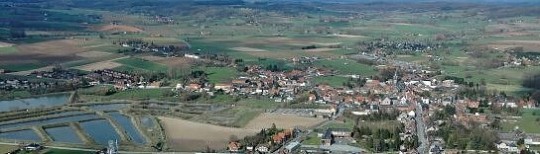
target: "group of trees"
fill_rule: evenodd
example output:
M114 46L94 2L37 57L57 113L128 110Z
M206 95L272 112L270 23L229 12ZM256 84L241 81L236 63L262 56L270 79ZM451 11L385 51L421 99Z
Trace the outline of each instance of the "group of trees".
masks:
M283 131L283 129L278 129L275 124L272 124L272 127L268 129L262 129L260 132L253 136L248 136L240 140L241 145L254 147L260 144L265 144L271 142L272 142L272 136L278 133L279 132Z
M392 120L396 120L400 113L400 112L393 110L391 111L382 111L373 113L368 115L360 116L359 115L359 120L374 121Z
M540 73L537 74L529 75L525 78L522 84L522 86L529 88L534 89L534 90L530 95L532 99L536 100L536 102L540 102Z
M366 147L370 149L375 152L399 151L402 144L407 148L415 148L419 145L418 142L418 138L414 139L414 137L409 140L402 141L399 134L403 132L403 126L399 127L395 127L393 130L385 129L373 129L367 126L357 127L353 130L353 137L360 141L361 140L365 140Z
M347 87L353 89L351 88L358 87L362 87L364 86L366 82L365 78L349 78L349 80L343 83L343 86Z
M499 140L495 132L488 128L473 127L471 130L460 125L452 124L442 126L439 131L435 132L437 136L441 136L446 142L447 148L466 149L479 150L495 150L497 149L494 144Z

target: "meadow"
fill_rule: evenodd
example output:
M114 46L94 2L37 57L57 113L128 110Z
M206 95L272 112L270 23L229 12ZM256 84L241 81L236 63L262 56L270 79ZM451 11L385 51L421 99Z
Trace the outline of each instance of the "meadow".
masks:
M377 73L375 67L368 65L359 63L353 60L345 59L337 59L335 60L321 60L316 62L315 65L334 70L338 71L341 74L354 74L358 75L367 76L376 75Z
M168 70L167 66L166 66L159 64L146 60L138 58L130 57L132 58L127 58L115 60L115 62L117 62L121 64L123 64L124 65L116 68L114 69L118 70L131 71L135 72L137 71L160 72L164 72Z
M540 110L536 109L524 109L521 116L516 122L512 122L511 120L506 122L502 122L502 127L503 131L511 131L518 127L518 128L526 133L540 133L540 129L538 129L540 126Z

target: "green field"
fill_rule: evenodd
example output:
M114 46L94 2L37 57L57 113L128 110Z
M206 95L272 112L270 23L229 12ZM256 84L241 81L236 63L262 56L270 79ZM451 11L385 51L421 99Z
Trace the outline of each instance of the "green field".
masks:
M101 87L96 87L98 88L85 89L81 91L82 94L86 94L81 96L82 99L89 101L100 101L121 100L162 100L171 101L176 99L174 98L169 96L170 89L130 89L123 91L119 91L111 95L107 96L89 95L97 90Z
M395 120L386 120L382 121L363 121L359 122L358 127L366 126L372 129L386 129L393 130L394 128L399 126L399 122Z
M238 74L237 70L233 68L227 67L204 67L198 69L204 71L207 75L209 82L214 83L230 83Z
M303 141L302 144L311 145L320 145L321 143L321 138L317 136L317 133L315 132L310 133L307 137L306 140Z
M47 149L49 150L45 150L47 151L42 154L94 154L95 152L82 151L72 150L55 149Z
M524 109L522 114L521 119L518 119L517 122L504 122L502 123L502 127L504 131L510 131L514 129L517 126L526 133L540 133L540 110L538 109Z
M444 74L463 78L468 82L481 83L483 79L487 84L488 88L496 89L500 91L515 92L525 91L528 89L522 88L521 84L523 80L529 73L540 72L540 67L531 67L509 68L501 68L484 70L480 70L476 68L472 68L464 66L443 66Z
M28 63L10 64L0 64L0 68L12 71L24 71L36 69L47 66L46 65L41 63L37 62L35 63Z
M315 84L327 84L333 87L342 87L343 85L343 83L345 83L350 79L346 77L336 76L320 76L313 78L314 85Z
M373 66L368 65L359 63L353 60L345 59L339 59L335 60L324 60L316 61L316 65L319 66L335 70L339 72L341 74L356 74L366 76L376 75L378 73L377 72Z
M0 47L0 55L6 54L10 54L18 52L18 49L15 47Z
M134 71L143 70L150 71L165 72L168 70L167 66L166 66L159 64L146 60L138 58L126 58L117 60L115 61L117 62L125 65L120 68L129 71Z

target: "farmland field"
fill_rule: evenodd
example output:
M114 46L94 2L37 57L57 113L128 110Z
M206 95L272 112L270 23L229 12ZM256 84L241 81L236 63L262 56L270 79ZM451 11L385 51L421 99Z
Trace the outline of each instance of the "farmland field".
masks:
M125 58L123 59L119 59L114 61L124 65L125 66L130 67L136 69L140 69L148 71L160 71L162 72L167 71L167 67L163 65L159 64L146 60L138 58Z
M526 133L540 133L540 129L538 129L540 126L540 110L536 109L524 109L521 118L516 121L517 122L510 122L510 121L502 123L502 129L506 131L510 131L514 129L515 127L519 127L519 129L524 131Z
M229 82L236 77L238 73L236 70L237 69L226 67L206 67L200 69L204 71L208 74L208 80L212 83L225 83Z
M0 153L6 153L11 151L12 150L18 149L17 148L17 146L7 145L2 145L4 144L0 145Z
M198 123L180 119L169 118L163 117L159 117L169 141L170 146L175 149L181 151L197 151L204 150L208 146L214 149L221 149L225 147L228 141L231 136L243 137L248 135L252 135L258 132L260 130L254 129L233 128L211 125L202 123Z
M340 60L324 60L318 61L317 60L316 65L327 68L332 69L344 74L357 74L365 76L369 76L374 75L377 73L374 67L369 65L358 63L355 61L346 59L342 59Z
M249 122L244 128L251 129L257 129L268 128L272 126L272 123L276 125L279 128L283 128L285 129L298 127L301 128L308 128L316 125L321 123L326 120L320 118L304 117L297 116L293 115L285 115L266 113L260 115L254 119Z
M343 86L343 84L347 82L349 78L337 76L325 76L323 77L315 77L313 81L315 85L316 84L327 84L333 87L339 87Z

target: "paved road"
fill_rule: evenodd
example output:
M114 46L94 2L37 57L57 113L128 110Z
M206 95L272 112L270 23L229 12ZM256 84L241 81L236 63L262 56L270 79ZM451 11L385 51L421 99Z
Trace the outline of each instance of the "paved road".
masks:
M95 152L99 150L94 149L76 148L65 147L53 146L44 146L47 148L61 149L66 150L82 151ZM142 152L124 151L119 151L120 154L151 154L156 152ZM192 152L161 152L159 153L166 154L175 154L194 153ZM0 142L0 145L12 145L17 146L21 144L16 143Z
M421 154L427 153L429 145L429 142L425 133L425 124L423 120L423 112L422 107L420 102L418 102L416 106L416 117L415 117L417 129L417 134L420 144L420 145L417 149L417 151Z

